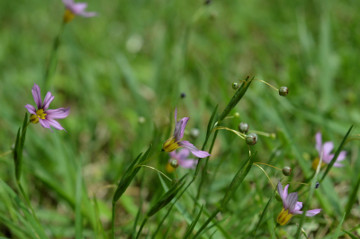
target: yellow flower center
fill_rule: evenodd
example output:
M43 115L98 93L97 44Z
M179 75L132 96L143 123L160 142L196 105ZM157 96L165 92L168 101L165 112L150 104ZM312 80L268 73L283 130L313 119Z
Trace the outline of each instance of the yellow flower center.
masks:
M315 171L316 170L320 162L320 160L317 156L317 159L316 157L312 163L312 167ZM320 167L322 168L326 165L322 160L321 166Z
M282 226L288 223L291 218L292 218L293 214L289 213L288 209L285 210L284 207L281 212L279 214L277 218L277 223L281 225Z
M38 109L36 112L36 114L31 114L30 118L30 122L35 124L39 122L39 119L46 119L46 115L47 115L44 111L43 109Z
M163 150L167 152L171 152L181 147L179 145L176 141L175 137L172 137L170 138L166 141L165 142L163 145Z
M68 22L72 21L75 16L75 14L68 9L66 9L63 17L63 21L66 23L68 23Z

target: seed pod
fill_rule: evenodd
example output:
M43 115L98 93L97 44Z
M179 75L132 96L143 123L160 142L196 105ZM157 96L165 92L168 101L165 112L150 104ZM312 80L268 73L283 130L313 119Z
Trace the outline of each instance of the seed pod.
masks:
M239 131L243 133L247 133L249 129L249 125L247 123L243 122L241 122L238 126Z
M286 96L288 93L288 88L285 86L283 86L279 88L279 95L282 96Z
M285 166L282 170L283 175L288 176L290 176L292 171L292 170L289 166Z
M190 131L190 136L195 139L199 136L200 132L199 129L195 128L192 128Z
M246 143L249 145L255 145L257 142L258 137L257 134L253 133L251 133L247 135L246 138Z
M170 162L171 167L176 168L179 166L178 161L179 160L174 159L173 158Z
M236 90L239 88L239 84L235 82L233 84L232 82L232 87L235 91Z

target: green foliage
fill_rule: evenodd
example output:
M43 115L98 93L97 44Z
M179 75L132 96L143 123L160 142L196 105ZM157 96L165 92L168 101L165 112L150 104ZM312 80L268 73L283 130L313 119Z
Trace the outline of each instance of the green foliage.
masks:
M0 134L0 238L129 238L137 235L152 238L242 238L301 238L305 235L311 238L359 237L359 207L360 163L358 150L360 118L358 88L360 35L358 28L360 3L356 1L264 1L198 1L183 0L127 1L88 1L88 10L99 12L95 18L76 17L68 24L62 24L64 6L61 1L19 1L0 2L1 35L0 39L1 101ZM191 117L183 137L202 150L211 151L211 157L200 159L196 169L177 168L172 174L166 170L169 154L161 151L161 146L174 129L173 112L176 107L180 117ZM35 82L41 86L43 99L48 90L56 97L49 108L71 107L70 117L58 120L67 131L50 131L39 124L30 124L24 105L33 103L31 88ZM305 209L322 208L322 212L314 217L294 216L286 226L276 226L276 218L282 206L273 187L279 180L290 185L289 190L297 191ZM322 132L324 141L335 141L334 160L316 175L311 166L317 155L314 137L317 132ZM219 125L236 131L240 121L249 124L249 132L258 134L258 143L250 148L241 138L229 131L213 129ZM266 81L276 88L287 86L290 92L285 98L261 81ZM348 153L341 169L333 166L342 149ZM285 166L291 167L292 175L285 177L280 171ZM196 138L189 133L194 127L200 132ZM249 150L256 152L256 157L249 157Z

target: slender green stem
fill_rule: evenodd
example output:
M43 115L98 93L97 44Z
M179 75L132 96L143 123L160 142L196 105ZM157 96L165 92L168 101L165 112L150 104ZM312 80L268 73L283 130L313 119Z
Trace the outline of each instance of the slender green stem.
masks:
M148 219L148 217L145 217L141 225L137 234L136 239L138 239L141 233L144 226Z
M39 221L35 213L35 211L32 206L28 196L27 195L21 184L21 182L17 180L16 182L21 194L25 200L26 203L35 219L39 222Z
M111 229L111 238L114 239L115 239L115 231L114 226L115 228L115 203L112 203L112 214Z
M49 87L49 83L50 79L56 68L57 60L57 54L61 41L61 37L64 30L65 26L66 23L63 20L59 32L53 43L52 49L51 51L49 60L46 69L44 77L44 87L47 89Z

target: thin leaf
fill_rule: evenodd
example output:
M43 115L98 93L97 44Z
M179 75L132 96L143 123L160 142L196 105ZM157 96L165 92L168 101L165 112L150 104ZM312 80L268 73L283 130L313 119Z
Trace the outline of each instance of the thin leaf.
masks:
M196 217L189 226L183 238L189 238L195 227L202 213L203 209L203 205L202 205L197 216Z

